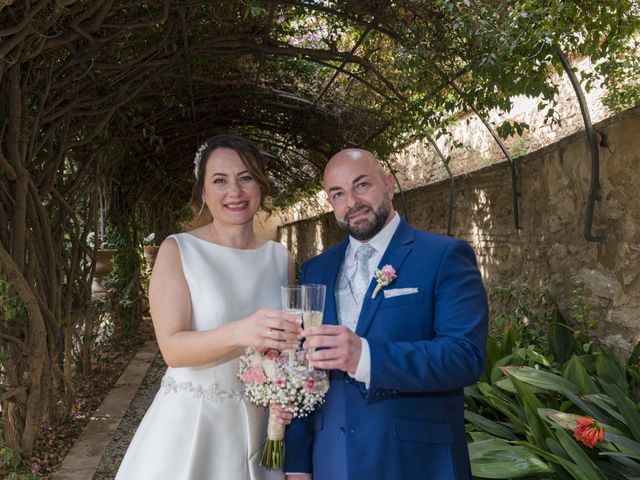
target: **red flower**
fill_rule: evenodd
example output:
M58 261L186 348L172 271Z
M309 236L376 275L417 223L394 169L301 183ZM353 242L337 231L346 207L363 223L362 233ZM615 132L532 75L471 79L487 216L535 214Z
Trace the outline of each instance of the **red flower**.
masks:
M576 426L574 430L574 438L588 447L592 448L596 445L598 441L604 441L604 427L591 417L584 417L576 420Z

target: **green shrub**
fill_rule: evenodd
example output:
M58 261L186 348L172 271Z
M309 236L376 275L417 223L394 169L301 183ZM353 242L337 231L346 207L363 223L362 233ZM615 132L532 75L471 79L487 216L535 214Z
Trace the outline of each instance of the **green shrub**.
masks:
M570 315L569 322L563 318L557 304L546 291L514 285L497 291L502 302L492 324L485 372L476 384L465 389L467 431L470 437L469 450L474 478L606 479L627 479L640 478L640 411L637 401L640 379L637 362L640 355L640 343L634 350L628 361L624 363L594 342L588 335L594 324L588 317L589 311L579 286L574 291L575 299L568 309ZM592 417L595 430L604 429L604 438L590 448L578 440L581 436L575 433L576 422L586 417Z

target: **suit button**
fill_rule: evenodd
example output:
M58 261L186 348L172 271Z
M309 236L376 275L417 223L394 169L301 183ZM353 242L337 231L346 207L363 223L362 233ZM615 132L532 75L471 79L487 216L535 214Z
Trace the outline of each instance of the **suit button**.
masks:
M350 434L354 434L355 433L355 429L350 429L349 432Z
M341 435L345 435L346 431L347 430L343 427L339 427L341 428L339 430Z

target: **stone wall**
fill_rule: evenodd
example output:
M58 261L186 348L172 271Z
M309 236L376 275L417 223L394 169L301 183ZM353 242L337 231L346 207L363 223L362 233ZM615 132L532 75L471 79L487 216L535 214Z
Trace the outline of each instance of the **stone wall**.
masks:
M606 236L606 242L602 244L585 241L583 237L585 207L590 175L590 155L585 135L580 131L552 145L516 159L521 197L520 210L522 230L514 229L511 189L510 170L504 161L455 178L456 200L453 221L453 235L468 240L475 248L486 286L491 293L494 287L517 281L537 286L548 286L561 301L570 302L573 286L571 271L585 284L600 339L620 354L627 355L640 338L640 108L636 107L599 123L595 126L606 137L608 147L600 146L600 169L601 201L596 204L593 234ZM289 247L299 263L345 237L337 228L332 213L313 218L283 225L278 228L278 238ZM441 182L405 191L406 217L418 228L446 234L449 197L449 181ZM403 211L396 197L396 209Z

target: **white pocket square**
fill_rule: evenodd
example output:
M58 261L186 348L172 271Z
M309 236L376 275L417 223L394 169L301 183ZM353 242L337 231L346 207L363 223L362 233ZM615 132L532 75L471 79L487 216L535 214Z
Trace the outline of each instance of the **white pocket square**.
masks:
M418 288L411 287L413 288L407 288L387 289L383 290L384 298L392 298L394 297L418 293Z

